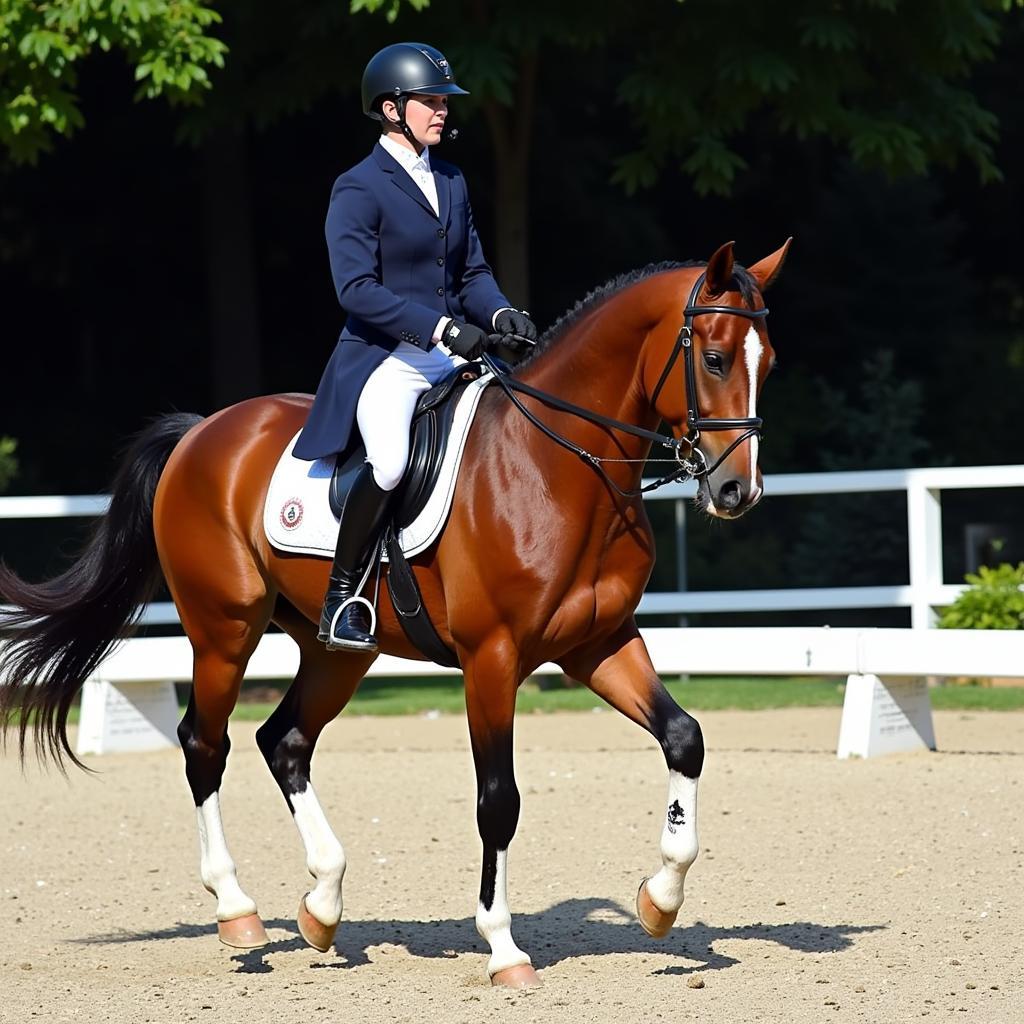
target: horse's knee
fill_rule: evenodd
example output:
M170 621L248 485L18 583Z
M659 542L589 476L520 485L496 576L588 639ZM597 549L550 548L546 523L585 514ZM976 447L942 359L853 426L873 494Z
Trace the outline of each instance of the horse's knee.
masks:
M665 720L660 740L665 756L667 765L670 770L677 771L689 778L698 778L702 770L704 755L704 746L701 728L695 719L685 712L677 709L677 713Z
M483 781L478 795L477 817L479 832L484 844L498 850L506 850L515 834L520 810L520 795L513 777L509 776L492 776Z

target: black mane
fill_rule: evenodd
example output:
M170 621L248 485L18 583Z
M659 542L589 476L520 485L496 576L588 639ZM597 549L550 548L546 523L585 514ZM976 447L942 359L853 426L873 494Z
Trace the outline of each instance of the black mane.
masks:
M707 266L706 262L693 260L683 262L673 261L656 262L617 276L591 291L553 323L540 337L530 357L519 364L522 368L548 348L570 328L595 307L627 288L657 274L678 269ZM759 293L757 282L749 272L738 263L734 263L732 276L727 285L727 291L738 291L745 304L752 308L755 298ZM681 314L683 299L680 299Z

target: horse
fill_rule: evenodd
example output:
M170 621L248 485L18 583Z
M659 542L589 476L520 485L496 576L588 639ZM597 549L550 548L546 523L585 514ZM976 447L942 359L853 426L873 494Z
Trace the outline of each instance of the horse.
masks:
M731 241L701 263L658 264L616 279L592 293L546 332L534 353L482 396L458 477L450 517L438 542L412 562L434 628L460 661L477 789L476 815L483 855L475 925L490 951L487 971L494 985L526 987L541 983L530 958L513 940L506 860L521 808L513 768L513 721L518 685L542 663L552 662L654 736L663 750L669 781L659 869L641 883L636 902L640 925L652 936L665 937L683 904L685 874L698 855L697 792L705 753L700 725L669 696L653 666L633 617L654 562L653 534L641 500L641 473L653 445L669 452L670 478L697 477L697 505L712 516L734 520L762 497L756 400L775 358L765 325L762 292L778 277L790 241L747 270L735 263ZM0 727L17 729L22 759L31 736L41 759L78 763L65 731L72 702L83 682L131 626L163 575L194 653L191 695L178 732L198 821L201 881L215 898L219 938L230 947L257 947L269 941L255 903L240 886L222 827L218 795L230 745L227 729L249 658L271 622L290 634L301 651L297 675L256 739L294 819L315 885L300 900L296 925L306 942L322 952L330 947L342 914L346 857L311 784L311 759L321 730L345 708L376 654L328 651L316 636L328 562L276 551L263 534L262 514L269 481L280 456L309 413L309 395L282 394L250 399L203 418L177 413L155 420L136 438L117 470L109 508L76 563L55 579L31 585L0 565L0 596L18 608L13 624L21 627L0 655ZM382 652L422 659L405 636L390 601L382 597L376 630Z

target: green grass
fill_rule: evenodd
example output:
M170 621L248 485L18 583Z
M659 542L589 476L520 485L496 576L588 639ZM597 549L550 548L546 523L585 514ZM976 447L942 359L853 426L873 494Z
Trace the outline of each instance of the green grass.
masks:
M694 710L715 710L732 709L755 710L772 708L842 706L845 680L836 678L785 678L692 677L685 680L666 680L668 690L683 707ZM459 676L425 679L370 678L364 681L345 713L359 715L414 715L433 710L446 714L464 714L463 682ZM949 686L931 690L933 707L944 709L987 710L1024 710L1024 687L994 688L975 686ZM520 690L517 703L518 713L540 713L587 710L605 705L586 688L560 688L541 689L534 681L527 681ZM272 704L248 703L243 700L233 713L237 719L262 720L271 712Z
M699 677L666 680L668 689L680 705L692 711L733 709L748 710L799 707L841 707L846 680L840 678L776 677ZM372 678L364 680L345 715L419 715L429 711L460 715L465 711L462 677L420 678ZM931 689L933 708L945 710L1024 710L1024 687L997 688L959 685ZM517 704L518 713L548 713L562 711L583 711L606 706L586 688L543 688L530 679L520 689ZM236 720L263 721L269 716L277 702L247 699L244 687L242 698L232 715ZM259 697L266 697L267 685L259 683L252 692ZM77 724L78 710L74 707L69 721Z
M997 688L965 685L934 688L931 692L933 707L937 709L950 710L1002 710L1007 711L1024 709L1024 687L999 687Z

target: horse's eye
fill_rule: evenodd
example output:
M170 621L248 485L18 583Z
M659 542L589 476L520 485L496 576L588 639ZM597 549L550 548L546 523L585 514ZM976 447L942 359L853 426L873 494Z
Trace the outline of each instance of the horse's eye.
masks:
M724 362L720 353L711 351L703 354L703 360L705 365L708 370L714 373L721 373L724 366Z

